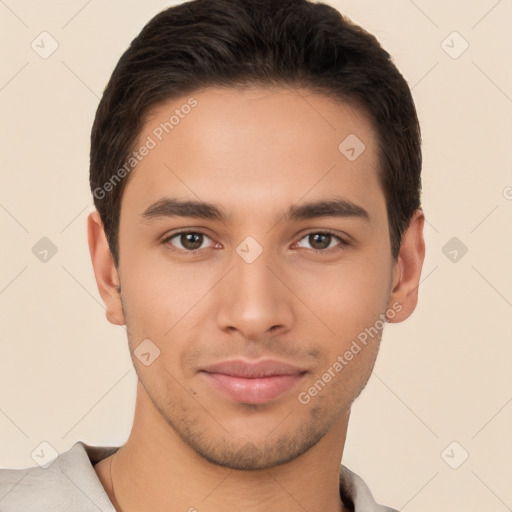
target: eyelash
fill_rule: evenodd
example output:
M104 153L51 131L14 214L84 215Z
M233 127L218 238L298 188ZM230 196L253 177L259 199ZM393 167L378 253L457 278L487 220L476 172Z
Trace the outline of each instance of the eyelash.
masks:
M299 240L300 241L313 234L329 235L339 240L339 246L332 247L327 249L311 249L309 250L316 254L328 254L342 250L350 244L347 241L335 233L329 230L325 230L321 231L311 231L304 234ZM171 251L182 253L192 256L196 255L205 249L197 249L192 251L175 248L170 242L172 239L184 234L192 234L201 235L205 237L210 238L207 234L201 231L191 230L189 231L180 231L172 234L164 239L162 243L170 248Z

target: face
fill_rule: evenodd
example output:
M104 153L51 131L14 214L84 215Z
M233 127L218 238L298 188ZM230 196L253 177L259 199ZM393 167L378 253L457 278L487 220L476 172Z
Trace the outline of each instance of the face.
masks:
M127 326L130 348L137 374L153 406L182 440L207 460L234 469L262 469L290 461L313 446L348 413L351 404L364 387L374 365L385 316L401 307L391 303L394 269L391 253L385 198L377 177L378 164L375 133L365 114L350 105L307 92L278 89L209 89L159 105L148 118L138 143L150 147L132 173L122 196L119 235L119 273L123 318ZM135 354L146 351L144 364Z

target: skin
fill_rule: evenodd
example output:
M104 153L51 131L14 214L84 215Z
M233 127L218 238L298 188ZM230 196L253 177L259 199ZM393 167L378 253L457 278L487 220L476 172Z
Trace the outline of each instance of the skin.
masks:
M153 510L215 512L223 510L272 511L347 511L339 496L339 472L352 402L364 388L374 366L382 330L305 405L298 400L350 347L353 340L383 314L393 309L393 323L405 320L416 308L419 280L424 257L423 214L418 209L404 235L398 259L392 260L385 198L377 177L376 137L368 117L351 105L302 90L252 88L240 89L207 88L192 95L199 104L136 166L124 191L120 210L120 268L115 268L97 211L87 218L90 252L99 291L111 323L127 326L129 346L138 377L135 416L129 439L117 452L112 469L116 501L109 481L110 456L94 467L111 500L122 512ZM216 390L200 369L220 361L237 358L252 361L268 358L297 365L306 372L299 383L276 398L260 405L241 403ZM223 207L227 220L169 217L147 220L141 214L162 197L211 202ZM337 196L352 202L368 211L368 219L354 216L288 220L282 215L290 206ZM142 144L154 129L188 100L189 96L160 104L148 118L139 140ZM337 147L351 133L365 143L365 151L354 161L349 161ZM134 354L134 350L146 338L159 348L161 354L147 367ZM249 235L262 247L262 253L250 264L235 251ZM190 254L194 244L183 237L168 238L181 230L204 233L195 256ZM313 234L332 230L336 235L316 242Z

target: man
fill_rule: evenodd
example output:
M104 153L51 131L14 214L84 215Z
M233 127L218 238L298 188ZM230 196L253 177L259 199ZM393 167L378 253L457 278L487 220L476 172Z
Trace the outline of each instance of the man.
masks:
M424 254L423 215L420 206L420 133L414 105L406 82L375 38L328 6L303 0L197 0L166 9L150 21L120 59L100 102L92 131L90 181L96 209L88 218L88 239L96 280L110 323L127 326L129 348L138 377L135 418L128 441L121 447L95 447L78 442L46 467L0 471L3 511L55 510L180 511L390 511L376 503L364 481L341 464L351 405L364 388L374 365L385 321L403 322L415 309Z

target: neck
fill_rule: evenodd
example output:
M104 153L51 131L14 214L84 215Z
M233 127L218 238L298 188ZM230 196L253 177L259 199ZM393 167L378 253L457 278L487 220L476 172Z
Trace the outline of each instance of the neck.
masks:
M339 492L339 469L348 422L348 414L343 418L314 446L291 462L270 469L248 471L234 470L210 463L184 443L165 421L143 394L139 382L134 423L128 441L117 451L112 469L113 490L110 485L108 474L100 478L111 500L121 512L133 512L143 510L218 512L228 509L239 509L250 512L312 511L317 510L332 512L345 511Z

